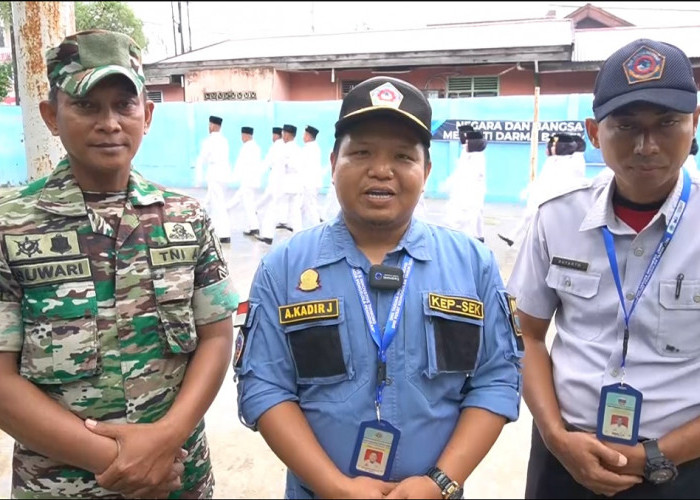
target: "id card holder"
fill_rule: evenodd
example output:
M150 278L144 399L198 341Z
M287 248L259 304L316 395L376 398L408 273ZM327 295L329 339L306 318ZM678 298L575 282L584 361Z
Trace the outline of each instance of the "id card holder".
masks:
M642 393L630 386L617 383L602 387L598 411L596 434L598 439L613 442L629 445L636 445L638 441L641 408L643 398Z
M366 476L387 481L390 475L400 435L400 431L386 421L371 420L361 423L349 470L352 474Z

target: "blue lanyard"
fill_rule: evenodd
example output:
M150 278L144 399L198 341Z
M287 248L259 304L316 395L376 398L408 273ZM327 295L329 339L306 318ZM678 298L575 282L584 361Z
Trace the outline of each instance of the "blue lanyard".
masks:
M650 261L639 285L628 313L625 303L625 300L622 289L616 257L613 237L607 226L602 228L603 235L611 270L616 286L624 315L625 327L623 341L623 349L621 366L624 370L629 338L629 320L642 294L650 280L673 236L683 214L689 198L691 183L687 170L683 168L683 186L681 194L663 235Z
M369 295L365 278L361 268L350 268L358 295L362 304L364 314L372 339L378 348L378 358L377 387L375 404L378 420L380 420L380 410L383 390L386 384L386 352L396 334L403 311L405 290L413 264L413 260L407 253L402 260L403 282L400 288L395 292L384 331L382 336Z

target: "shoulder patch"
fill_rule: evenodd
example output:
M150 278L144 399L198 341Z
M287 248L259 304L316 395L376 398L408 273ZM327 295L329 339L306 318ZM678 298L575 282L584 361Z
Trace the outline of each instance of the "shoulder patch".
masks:
M45 185L48 179L48 176L36 180L25 186L16 186L5 189L0 189L0 205L5 203L14 201L26 197L31 196L41 191Z
M164 228L168 241L173 242L187 242L198 241L191 223L187 222L164 222Z
M235 335L235 349L233 359L233 367L240 368L243 353L246 346L247 335L248 331L247 322L249 310L249 301L243 301L238 303L236 314L234 318L233 326Z
M505 292L505 297L507 301L509 312L509 318L517 346L520 351L524 351L524 342L522 336L522 331L519 319L517 315L517 305L515 297Z

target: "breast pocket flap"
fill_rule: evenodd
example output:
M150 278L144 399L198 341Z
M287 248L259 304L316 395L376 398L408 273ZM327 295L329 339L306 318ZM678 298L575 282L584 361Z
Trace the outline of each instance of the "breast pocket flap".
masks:
M591 298L597 295L601 278L600 274L567 269L556 266L550 266L549 270L546 277L546 282L549 287L583 298Z

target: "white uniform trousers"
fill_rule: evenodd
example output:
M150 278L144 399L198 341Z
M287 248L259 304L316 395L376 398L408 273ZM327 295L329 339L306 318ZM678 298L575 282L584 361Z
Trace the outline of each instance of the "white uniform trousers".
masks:
M211 218L216 234L218 238L230 237L230 225L227 211L226 194L226 184L222 182L208 181L207 191L203 205L205 209Z
M231 225L231 234L234 234L234 227L239 225L237 223L240 219L240 213L242 207L244 225L246 231L259 230L260 226L256 212L256 197L259 191L258 189L242 186L236 192L228 204L228 214Z

